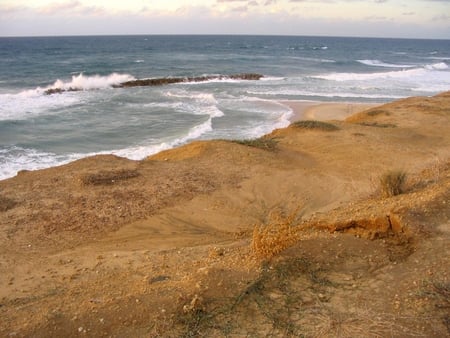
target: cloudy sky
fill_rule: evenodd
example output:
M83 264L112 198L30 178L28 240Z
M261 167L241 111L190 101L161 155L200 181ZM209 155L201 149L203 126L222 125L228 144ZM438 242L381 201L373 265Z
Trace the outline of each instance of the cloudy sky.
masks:
M439 38L450 39L450 0L187 0L94 0L0 0L0 36L70 35L137 34L253 34L351 36L425 38Z

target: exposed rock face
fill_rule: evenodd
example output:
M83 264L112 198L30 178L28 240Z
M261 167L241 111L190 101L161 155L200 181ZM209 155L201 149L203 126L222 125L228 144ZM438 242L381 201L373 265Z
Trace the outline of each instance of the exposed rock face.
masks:
M222 75L201 76L197 77L169 77L163 78L141 79L130 81L124 82L117 85L113 85L113 88L123 88L143 86L159 86L173 84L178 83L201 82L209 81L214 80L224 80L228 79L239 80L260 80L264 75L253 73L240 73L242 74ZM74 88L64 89L58 88L50 88L43 93L49 95L62 93L68 91L78 91L82 89Z

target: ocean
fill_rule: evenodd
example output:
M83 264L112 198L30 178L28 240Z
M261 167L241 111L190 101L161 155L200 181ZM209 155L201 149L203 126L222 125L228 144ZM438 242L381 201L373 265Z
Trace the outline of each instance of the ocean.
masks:
M308 101L381 103L411 96L430 96L450 89L450 42L446 40L431 40L313 37L259 36L85 36L71 37L0 38L0 179L12 177L21 169L31 170L55 166L95 154L112 154L138 160L162 150L172 148L193 140L206 139L244 139L260 137L276 128L288 126L292 110L282 102L292 100ZM115 88L117 84L136 79L228 75L240 73L255 73L265 75L261 80L215 79L203 82L189 82L149 87ZM48 95L44 91L51 89L76 89Z

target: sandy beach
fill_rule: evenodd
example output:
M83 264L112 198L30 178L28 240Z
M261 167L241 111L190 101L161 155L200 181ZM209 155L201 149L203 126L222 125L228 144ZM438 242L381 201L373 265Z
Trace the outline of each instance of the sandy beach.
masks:
M268 337L408 337L412 336L443 337L450 333L449 301L450 255L450 91L433 97L413 97L381 105L282 101L294 111L291 125L256 140L246 141L198 141L137 161L106 155L90 157L61 166L37 171L21 171L17 176L0 182L0 335L7 337ZM394 194L386 192L393 184L399 188ZM385 176L397 178L386 183Z
M332 120L343 120L348 117L355 114L368 109L381 105L382 104L352 103L335 103L337 102L326 103L311 101L281 101L281 103L289 107L293 110L293 114L290 120L293 122L300 120L317 120L321 121Z

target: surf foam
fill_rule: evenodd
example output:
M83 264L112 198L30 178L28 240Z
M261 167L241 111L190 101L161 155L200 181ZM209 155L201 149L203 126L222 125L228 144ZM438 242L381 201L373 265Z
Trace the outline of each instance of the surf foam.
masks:
M135 78L128 74L123 74L113 73L109 75L105 76L98 75L88 76L83 75L82 73L72 76L71 81L65 82L59 79L57 79L53 85L44 90L50 89L73 90L73 89L78 90L106 89L114 85L118 85L125 82L135 80Z

